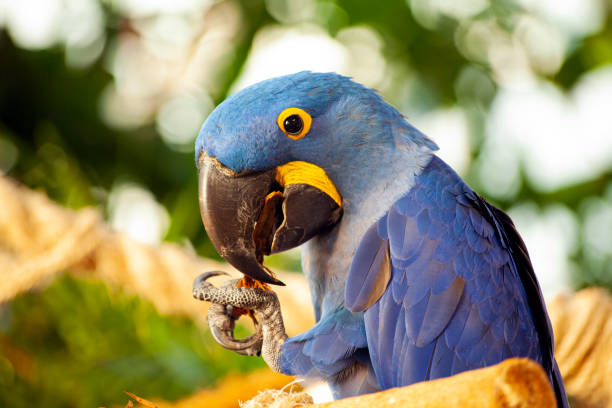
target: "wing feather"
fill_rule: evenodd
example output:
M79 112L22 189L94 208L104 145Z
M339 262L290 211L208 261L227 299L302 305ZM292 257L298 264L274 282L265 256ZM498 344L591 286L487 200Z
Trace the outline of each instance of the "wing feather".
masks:
M561 406L568 406L553 354L552 332L538 284L524 244L509 218L476 194L442 161L434 157L416 180L415 186L391 207L385 216L371 227L359 246L350 269L344 301L351 310L364 310L365 329L371 362L379 384L383 389L451 375L466 370L491 365L511 356L528 357L543 364L550 376ZM389 262L380 262L384 247L389 255ZM383 286L377 279L384 283L384 293L367 293Z
M391 273L389 248L386 241L380 240L377 229L377 225L375 223L365 234L360 243L360 247L367 249L365 250L357 250L347 277L347 283L345 289L345 305L351 312L360 312L368 308L380 298L386 289Z

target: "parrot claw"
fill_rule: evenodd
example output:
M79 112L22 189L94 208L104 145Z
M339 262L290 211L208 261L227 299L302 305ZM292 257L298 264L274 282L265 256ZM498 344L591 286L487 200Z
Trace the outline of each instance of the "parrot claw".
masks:
M238 287L238 279L226 281L219 289L207 281L210 277L228 274L218 271L203 273L194 280L193 291L194 298L211 302L208 314L208 322L213 338L223 347L243 355L258 356L264 353L264 358L273 369L277 366L277 358L281 345L287 337L285 333L278 298L273 292L256 288ZM252 311L251 316L256 324L256 332L252 336L242 339L235 339L233 334L236 320L243 314L239 309ZM266 330L270 335L264 336ZM266 356L272 357L271 362ZM258 319L253 318L256 314Z
M209 309L208 318L209 326L212 335L216 342L225 348L236 352L243 355L256 356L260 356L263 338L261 324L257 325L255 334L244 339L235 339L233 333L236 319L231 311L233 307L212 303Z
M195 293L196 287L198 287L203 284L206 285L210 285L210 283L206 282L208 279L212 277L224 275L229 276L229 274L225 272L221 271L210 271L201 274L195 279L193 284L194 290L194 296L195 298Z
M233 334L236 320L241 316L233 312L236 308L232 305L213 302L209 308L208 317L209 328L215 341L225 348L236 352L243 355L258 356L261 354L261 345L263 340L261 324L257 324L255 334L249 337L242 339L235 339ZM199 275L194 281L194 297L203 300L208 300L207 292L222 290L236 285L237 280L231 280L224 283L221 289L216 288L206 280L212 277L229 274L221 271L211 271Z

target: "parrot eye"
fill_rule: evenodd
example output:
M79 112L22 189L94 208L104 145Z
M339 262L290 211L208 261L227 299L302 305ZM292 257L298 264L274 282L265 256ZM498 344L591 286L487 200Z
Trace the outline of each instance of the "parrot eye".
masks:
M309 132L312 121L311 115L299 108L292 107L286 109L280 113L277 119L277 123L280 129L290 138L294 140L298 140L304 136Z
M301 118L297 115L294 114L286 118L283 123L284 125L285 131L289 134L295 135L300 133L303 128L303 122Z

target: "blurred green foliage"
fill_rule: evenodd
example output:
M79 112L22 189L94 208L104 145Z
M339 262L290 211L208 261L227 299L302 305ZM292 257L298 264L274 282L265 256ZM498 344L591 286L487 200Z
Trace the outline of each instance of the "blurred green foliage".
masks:
M0 407L91 407L126 403L127 398L122 391L129 391L142 396L172 400L191 393L198 388L212 385L230 371L246 371L266 365L259 359L242 357L218 346L209 335L187 318L160 316L151 303L123 292L111 291L102 283L66 277L57 280L43 291L20 296L2 311L3 328L0 332Z
M134 126L119 126L104 118L104 97L123 80L125 72L115 66L120 43L143 40L151 22L164 12L134 12L121 1L91 0L102 12L102 32L92 44L102 44L99 55L80 66L69 65L71 48L68 41L37 47L20 46L0 20L0 169L30 187L42 191L61 204L76 209L93 204L108 213L109 198L115 186L123 182L134 182L151 192L168 214L169 225L162 239L192 245L200 256L219 258L202 229L198 208L196 172L192 150L167 144L156 125L156 115L169 95L165 90L133 101L119 109L129 110L150 104L154 107ZM23 295L0 308L0 407L59 406L87 407L123 402L123 389L147 397L176 398L213 382L230 370L246 370L263 365L259 359L240 357L222 350L188 320L159 316L148 303L120 292L110 292L103 284L63 277L41 292ZM401 109L422 113L442 107L458 106L467 114L470 136L470 156L473 164L481 158L486 118L499 86L493 67L462 49L460 36L469 24L481 22L511 36L526 12L516 0L486 0L481 10L463 20L441 12L433 17L421 13L427 0L302 0L228 0L202 4L196 12L175 12L196 28L187 54L194 55L200 34L229 24L229 15L238 18L236 31L225 44L221 35L208 40L223 45L223 52L206 60L206 67L214 66L209 79L195 86L218 105L243 71L258 32L274 24L289 27L312 23L335 39L345 28L366 26L382 40L381 52L389 68L384 88L380 89L386 99ZM577 221L576 248L571 257L574 287L599 284L612 288L612 253L584 234L582 226L598 222L591 211L609 206L612 199L612 168L591 179L552 191L541 191L532 184L521 163L517 192L493 197L482 182L477 165L468 167L465 176L470 184L505 210L517 202L535 203L537 208L558 204L570 210ZM606 16L599 30L572 41L557 70L538 75L567 91L588 71L612 62L612 15L609 1L601 1ZM296 256L270 258L270 266L299 270Z

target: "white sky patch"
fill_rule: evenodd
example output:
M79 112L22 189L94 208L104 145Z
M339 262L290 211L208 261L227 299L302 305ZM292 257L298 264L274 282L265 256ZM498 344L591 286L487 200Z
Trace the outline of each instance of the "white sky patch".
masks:
M114 76L114 82L108 84L103 92L100 102L100 109L103 120L112 127L127 129L138 127L150 122L153 117L158 104L157 97L163 84L167 83L168 79L173 73L162 64L160 60L146 50L137 36L127 35L118 38L110 45L111 49L108 54L105 61L107 68Z
M533 204L522 204L511 208L508 212L515 224L526 245L537 277L545 297L549 297L557 293L571 288L571 275L572 265L569 260L569 256L574 252L577 244L575 240L577 228L577 222L572 212L564 206L556 205L547 207L541 211Z
M279 26L266 27L258 31L250 54L241 75L232 87L232 93L266 79L306 70L321 72L329 72L346 73L350 57L345 47L337 41L331 38L321 29L315 26L306 25L295 28L287 28Z
M6 24L9 33L17 45L23 48L36 50L50 47L59 42L64 42L71 62L78 60L76 65L84 66L83 61L87 63L98 57L101 51L99 45L96 52L92 52L91 47L97 45L104 36L104 19L100 3L94 0L0 0L0 25Z
M191 93L181 93L170 98L165 101L157 113L157 128L163 140L171 147L180 151L191 151L193 148L193 144L201 126L205 119L212 110L214 106L212 101L208 95L204 92L193 92Z
M612 123L609 119L609 108L612 104L612 65L584 74L568 96L564 95L561 90L549 82L539 81L524 83L522 87L500 89L492 105L490 114L486 121L488 137L481 155L495 154L491 149L507 149L508 155L514 155L513 161L524 160L528 177L535 187L542 191L550 191L595 177L612 166Z
M521 44L533 70L538 73L547 75L551 75L557 72L560 68L564 60L568 42L567 34L562 31L556 26L540 19L524 15L519 18L516 29L513 34L513 38Z
M492 72L492 76L498 84L504 85L524 81L525 77L529 79L533 76L530 64L530 56L526 46L529 45L534 52L539 44L534 47L531 40L542 30L533 30L534 24L525 24L526 20L524 16L517 19L518 27L513 36L493 19L485 19L467 20L460 25L455 34L455 40L458 51L472 61L490 65ZM559 65L548 63L548 58L541 57L538 64ZM556 53L547 49L548 55ZM544 45L548 41L544 37Z
M111 127L130 129L148 124L156 120L163 139L171 147L182 151L187 150L186 140L195 138L201 124L193 125L196 118L202 121L210 111L210 98L218 96L221 84L219 77L231 61L230 55L241 28L242 21L239 7L232 2L220 4L208 11L201 9L195 13L185 14L167 13L134 20L133 25L135 32L125 32L118 36L113 37L104 61L106 69L113 75L114 81L106 86L100 101L101 118ZM188 128L194 133L187 137ZM195 112L195 105L199 106L200 112Z
M143 36L145 46L152 54L161 59L167 59L184 58L190 47L193 36L194 26L185 15L163 14L143 21L139 25L139 30Z
M154 100L147 96L133 95L129 98L124 97L119 91L118 87L111 83L103 91L100 98L99 110L102 118L107 125L115 128L127 130L136 128L150 122L153 113L156 107Z
M571 97L573 101L576 115L576 125L574 136L575 143L580 144L580 151L584 156L576 155L577 160L582 160L589 164L589 169L581 176L584 178L597 175L604 170L612 168L612 122L610 115L612 108L612 64L589 72L583 75L571 92Z
M577 37L582 37L600 30L603 25L606 14L605 9L605 0L519 0L519 3L528 10L558 26L562 30L571 35Z
M378 32L367 26L354 26L343 29L339 32L336 37L346 48L350 57L350 62L343 69L343 73L351 77L356 81L370 88L376 88L380 86L388 73L386 71L386 62L382 52L384 41Z
M99 3L93 0L63 0L63 20L62 35L67 45L73 47L85 47L93 43L103 35L104 27L104 19L103 12Z
M20 47L27 49L41 49L46 48L54 44L59 40L63 5L61 0L10 0L3 3L5 15L5 23L10 34L15 43Z
M169 215L163 206L157 202L151 192L136 184L130 183L125 183L113 187L109 197L108 207L110 224L117 230L125 233L132 238L141 242L151 244L155 244L160 242L166 233L169 226Z
M520 155L513 160L523 158L529 178L540 190L552 190L577 180L580 172L586 171L589 165L583 162L575 146L578 142L574 139L565 122L569 121L570 110L560 90L549 83L540 82L527 89L500 89L492 105L491 112L487 120L488 139L501 139L499 143L486 143L485 148L492 144L497 148L505 149L504 145L513 145L517 148L509 150ZM488 154L490 150L485 149L481 154Z
M437 110L421 117L417 117L412 120L412 124L437 143L440 148L437 154L459 173L462 174L468 169L470 158L470 154L469 131L467 119L463 111L459 108L453 108L449 109Z
M517 146L506 139L499 137L488 136L485 140L483 147L476 163L479 179L487 194L496 198L505 199L514 197L520 188L519 158L519 154Z
M62 35L66 49L66 64L73 68L83 68L96 61L103 51L106 39L105 32L103 11L99 2L95 0L64 0L62 31Z
M488 64L493 72L494 79L503 87L513 86L530 81L537 75L553 75L558 72L569 52L577 46L580 36L563 25L536 12L526 12L517 14L513 23L514 29L510 31L503 28L495 18L468 19L461 22L455 34L457 49L470 60Z

